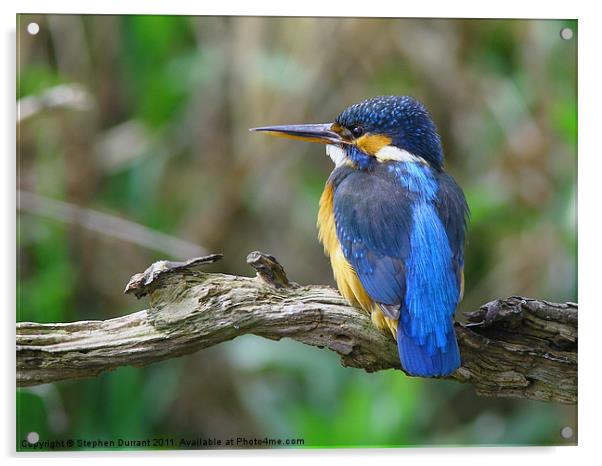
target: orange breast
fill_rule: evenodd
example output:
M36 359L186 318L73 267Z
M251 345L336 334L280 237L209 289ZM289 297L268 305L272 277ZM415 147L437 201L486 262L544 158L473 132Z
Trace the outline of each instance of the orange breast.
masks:
M358 306L370 313L373 305L372 301L364 289L356 273L344 256L336 234L336 230L333 207L333 188L328 182L320 200L320 205L317 224L319 233L318 236L321 243L323 244L326 255L329 256L335 279L340 292L351 304Z
M336 233L333 205L334 190L328 182L320 199L317 224L318 228L318 238L323 245L326 255L329 256L335 280L338 288L343 297L353 306L359 307L371 315L372 320L375 326L380 329L389 328L396 338L397 321L386 318L378 306L372 300L365 290L352 266L345 258Z

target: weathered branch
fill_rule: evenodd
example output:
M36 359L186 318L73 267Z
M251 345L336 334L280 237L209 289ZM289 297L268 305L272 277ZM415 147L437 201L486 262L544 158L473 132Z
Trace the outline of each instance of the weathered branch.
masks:
M247 261L258 270L255 278L205 273L201 266L219 259L218 254L184 262L158 261L143 273L133 276L125 291L140 297L149 295L150 309L109 320L46 324L24 322L17 324L17 385L27 386L81 377L89 377L123 365L139 366L197 351L245 334L252 334L275 340L285 337L339 353L343 365L373 371L400 367L395 343L389 334L376 330L364 313L348 306L336 290L325 286L302 286L289 282L283 269L273 257L260 253L251 253ZM462 367L449 378L472 384L479 395L524 398L565 403L577 403L577 303L559 304L518 297L512 297L487 303L477 311L465 314L468 323L456 325L462 356Z

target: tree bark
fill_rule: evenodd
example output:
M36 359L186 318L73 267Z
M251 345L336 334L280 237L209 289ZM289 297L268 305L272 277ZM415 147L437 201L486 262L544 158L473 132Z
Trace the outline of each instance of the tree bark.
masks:
M361 368L369 372L387 369L401 369L394 340L390 335L374 328L366 314L348 305L336 290L326 286L302 286L289 282L281 265L271 256L255 251L246 259L258 273L254 278L202 272L202 266L220 259L219 254L182 262L157 261L144 272L133 276L124 291L139 297L149 295L149 309L109 320L43 324L27 322L17 323L17 386L28 386L90 376L124 365L142 366L154 362L191 353L246 334L252 334L275 340L285 337L336 352L344 366ZM560 304L520 297L511 297L486 303L479 310L465 314L466 323L455 323L462 356L462 366L449 378L472 384L478 395L530 399L573 404L577 402L577 303Z

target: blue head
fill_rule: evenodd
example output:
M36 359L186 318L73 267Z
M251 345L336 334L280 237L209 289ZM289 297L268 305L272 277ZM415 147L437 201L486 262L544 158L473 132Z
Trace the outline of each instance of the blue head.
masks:
M310 125L277 126L257 128L255 130L269 132L273 134L329 144L328 153L337 164L348 163L360 169L369 169L376 163L391 160L405 161L416 160L424 161L438 171L443 168L443 153L440 138L435 125L429 113L422 103L410 96L382 96L368 99L347 108L337 117L334 123Z
M422 103L410 96L384 96L368 99L349 107L338 116L335 121L335 131L340 132L355 142L354 146L358 149L360 157L368 156L385 160L389 158L420 157L434 168L440 169L443 164L443 154L440 138L435 125L429 113ZM378 157L380 150L383 157Z

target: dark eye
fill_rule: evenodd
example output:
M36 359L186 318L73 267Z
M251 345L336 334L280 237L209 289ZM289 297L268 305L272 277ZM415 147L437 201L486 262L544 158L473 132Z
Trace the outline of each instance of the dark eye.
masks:
M363 128L359 125L356 124L356 125L351 126L350 129L351 134L356 138L358 138L364 134L364 132Z

